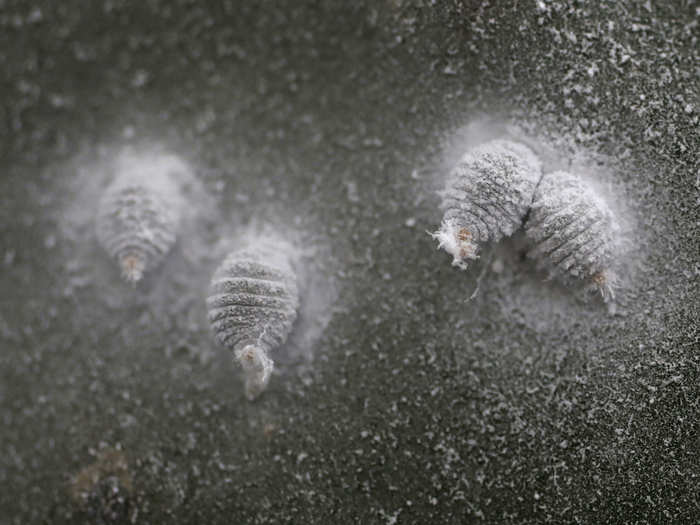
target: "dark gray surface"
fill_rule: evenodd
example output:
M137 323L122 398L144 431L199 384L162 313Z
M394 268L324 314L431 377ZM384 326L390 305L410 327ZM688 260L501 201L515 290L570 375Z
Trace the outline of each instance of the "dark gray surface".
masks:
M216 8L185 0L127 7L128 2L0 2L0 148L2 155L0 187L0 515L2 523L99 523L87 514L101 508L124 509L98 497L87 507L71 498L77 475L109 450L123 449L133 483L121 490L140 523L570 523L695 523L700 515L698 169L698 2L491 2L323 2L223 2ZM440 224L434 188L455 150L459 130L484 113L498 123L512 121L565 158L584 156L614 190L629 221L625 288L616 313L548 282L521 258L518 238L496 248L499 271L486 272L478 298L466 303L483 265L461 274L425 233ZM337 289L331 320L313 344L313 362L285 365L259 401L248 404L230 356L214 347L201 316L207 280L218 261L216 238L238 230L249 221L289 225L318 253L314 274ZM195 227L158 273L131 291L96 245L89 214L98 193L85 190L124 145L154 144L185 157L216 203L209 225Z

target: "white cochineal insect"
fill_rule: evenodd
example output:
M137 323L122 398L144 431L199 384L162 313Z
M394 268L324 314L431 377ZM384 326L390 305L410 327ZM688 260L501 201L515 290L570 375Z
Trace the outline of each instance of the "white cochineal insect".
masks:
M520 228L530 206L535 189L541 177L541 164L538 158L527 146L499 138L469 150L461 159L449 176L442 197L443 219L440 230L430 235L439 241L439 247L453 256L453 265L467 269L466 259L477 259L480 245L489 241L497 241Z
M178 184L173 178L173 171L182 168L180 164L166 159L162 161L141 163L133 162L122 165L113 182L108 186L100 200L96 227L98 240L108 254L118 262L123 277L127 282L135 283L142 279L144 273L156 267L176 242L180 225L182 212L182 198Z
M246 377L246 395L251 401L266 389L274 364L269 355L285 342L295 322L299 305L297 278L289 257L290 249L283 243L262 243L231 253L214 273L207 302L209 320L218 343L234 352L235 357L242 366Z
M614 298L613 291L613 276L609 266L614 258L618 225L614 215L605 202L588 183L578 176L561 171L544 175L535 193L529 216L525 224L525 234L535 243L528 255L536 260L539 266L547 268L553 276L583 280L588 285L598 290L606 301Z

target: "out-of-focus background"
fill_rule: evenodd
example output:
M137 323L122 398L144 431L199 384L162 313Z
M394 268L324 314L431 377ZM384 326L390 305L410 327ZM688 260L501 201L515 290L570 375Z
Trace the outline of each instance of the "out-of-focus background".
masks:
M589 2L388 0L359 2L156 1L0 1L0 523L696 523L700 512L699 167L698 4L695 0ZM525 256L520 238L505 241L466 272L459 272L428 235L441 222L436 189L459 153L475 142L504 134L530 143L550 166L576 166L601 187L625 222L624 283L615 310L545 279ZM283 229L310 254L305 321L281 355L269 390L254 404L244 399L241 376L229 353L215 347L204 318L203 300L210 273L241 234L262 226ZM189 165L200 186L190 199L195 218L164 265L136 288L128 287L96 243L93 220L96 202L118 155L125 151L173 153ZM467 302L482 274L479 294Z

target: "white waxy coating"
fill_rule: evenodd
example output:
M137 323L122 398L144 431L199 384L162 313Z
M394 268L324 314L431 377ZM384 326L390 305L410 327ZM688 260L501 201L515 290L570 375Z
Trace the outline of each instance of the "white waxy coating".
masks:
M578 176L562 171L558 171L544 176L535 194L529 217L525 225L525 233L535 244L529 255L538 261L539 266L546 267L555 275L585 280L598 289L606 300L612 298L612 277L609 268L614 255L615 238L618 227L613 213L589 184Z
M145 273L158 265L176 242L181 218L182 205L177 184L171 177L167 165L156 165L140 168L132 165L121 171L100 199L96 228L98 240L108 254L118 262L125 280L132 283L139 281Z
M285 342L296 319L299 303L296 275L287 256L289 250L285 244L262 243L230 254L214 273L207 302L209 320L217 342L232 351L243 367L246 378L246 396L252 400L265 389L269 380L274 364L269 354Z
M535 189L541 177L541 164L536 155L526 146L506 140L499 139L480 145L467 152L450 174L443 192L442 208L444 213L441 229L432 235L439 241L439 246L454 257L453 264L463 269L467 267L465 260L478 258L479 245L486 242L499 240L520 228L530 206Z

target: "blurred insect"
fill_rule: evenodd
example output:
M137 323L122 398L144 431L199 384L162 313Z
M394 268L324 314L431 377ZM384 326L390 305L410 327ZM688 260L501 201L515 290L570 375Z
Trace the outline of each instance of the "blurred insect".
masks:
M182 205L179 187L172 177L171 172L176 165L171 162L158 162L139 166L135 164L124 167L113 182L105 191L100 201L96 227L98 240L108 254L118 262L123 277L127 282L136 283L143 277L144 273L158 265L176 241L180 224Z
M495 140L474 148L466 153L451 173L442 194L443 221L440 229L431 235L439 241L439 246L453 256L453 265L467 269L466 259L476 259L481 244L490 241L497 241L520 228L529 208L536 187L541 175L541 163L533 152L524 145L505 140Z
M562 171L558 171L544 176L535 193L529 216L525 224L525 233L536 244L528 255L538 261L538 266L547 268L553 276L583 280L588 285L598 290L606 301L614 298L613 290L614 280L609 267L614 256L618 226L612 211L591 186L578 176Z
M210 293L207 301L208 315L215 337L219 344L233 351L236 358L243 367L246 378L246 395L251 400L258 396L267 386L274 364L269 354L285 342L296 319L299 304L296 273L293 269L288 255L291 250L283 243L271 243L263 242L230 254L215 272L211 282Z
M95 462L85 467L70 480L70 495L77 508L79 517L86 520L79 522L108 524L117 523L134 523L138 512L132 477L126 456L120 449L108 448L100 452Z

